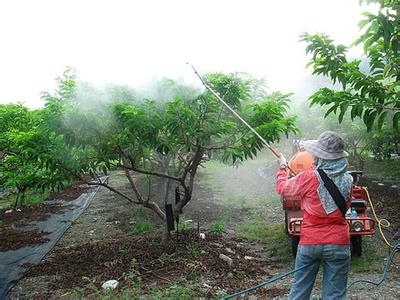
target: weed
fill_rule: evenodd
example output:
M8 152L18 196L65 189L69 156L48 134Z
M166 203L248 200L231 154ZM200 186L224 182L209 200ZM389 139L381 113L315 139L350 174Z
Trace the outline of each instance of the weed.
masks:
M137 205L133 207L132 212L132 217L136 218L142 216L143 214L143 206L139 205Z
M387 159L379 161L369 158L365 160L364 170L365 170L364 174L369 177L382 177L386 178L389 177L396 178L400 178L400 160L399 158L395 159Z
M124 254L128 253L133 250L130 248L120 248L118 252Z
M200 246L199 246L195 244L191 245L190 244L187 248L187 255L194 257L199 256L201 252L201 250Z
M216 299L220 299L228 295L227 294L227 293L225 289L219 289L215 292L214 297Z
M377 272L381 272L383 269L383 262L388 252L382 251L385 247L377 247L377 242L368 237L363 237L363 252L361 257L352 257L351 260L350 268L352 272L358 273Z
M82 293L78 299L100 299L104 300L119 299L142 299L142 298L143 294L142 289L139 283L137 282L129 286L123 286L122 288L116 289L110 289L102 290L97 293L88 296L83 293ZM76 297L72 297L73 300ZM143 298L143 299L147 299L148 298Z
M141 275L137 267L137 262L135 258L134 257L131 261L130 266L130 270L126 273L123 276L128 285L125 289L129 289L129 292L133 294L134 298L138 297L140 296L142 291L140 281L141 283Z
M260 242L266 244L266 250L283 262L288 262L292 260L291 251L291 246L290 237L287 236L284 231L284 224L280 223L268 224L263 216L258 216L238 226L236 230L236 236L252 241Z
M171 262L172 260L173 254L170 254L164 253L160 255L157 260L163 265Z
M25 200L23 204L24 205L37 205L43 203L49 197L50 191L46 191L43 193L38 193L30 191L27 191L25 195ZM17 195L14 193L3 193L5 194L1 196L0 201L0 209L6 208L14 206L16 199Z
M191 299L197 296L196 295L196 294L193 286L189 285L188 286L184 286L179 284L174 284L169 287L165 289L161 290L156 288L152 291L152 296L157 299L162 299L166 298L171 299Z
M180 216L180 219L178 224L177 225L179 231L183 231L196 228L196 224L191 220L188 219L183 216Z
M42 203L47 199L48 199L50 193L48 190L47 192L41 193L31 193L26 199L26 204L37 205Z
M155 226L154 225L150 220L140 217L138 217L135 221L135 225L134 223L131 227L131 230L133 234L138 234L146 232L150 232L155 230Z
M217 220L213 221L208 230L209 232L216 233L223 233L225 230L224 221L219 219L220 220Z
M152 221L148 211L142 206L141 205L137 205L132 208L131 213L131 217L129 221L129 224L125 223L126 228L136 235L146 232L150 232L155 231L156 227Z
M268 225L265 220L264 218L258 216L251 219L239 225L236 231L236 234L240 237L251 241L264 242L268 242L267 237Z
M81 278L82 282L86 283L85 284L85 291L90 291L92 293L99 293L99 290L95 284L96 280L94 277L93 279L89 277L84 276L82 277ZM82 292L78 290L77 290L78 293Z

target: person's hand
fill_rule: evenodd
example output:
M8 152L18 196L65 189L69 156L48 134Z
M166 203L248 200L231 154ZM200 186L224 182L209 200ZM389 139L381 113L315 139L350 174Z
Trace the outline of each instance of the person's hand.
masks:
M287 161L283 154L281 152L279 159L278 159L280 167L287 166Z

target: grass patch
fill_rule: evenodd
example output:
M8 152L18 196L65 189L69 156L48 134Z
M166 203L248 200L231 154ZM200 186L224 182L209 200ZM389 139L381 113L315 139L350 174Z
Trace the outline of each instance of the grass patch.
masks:
M163 291L160 298L164 298L164 297L176 299L191 299L191 298L196 296L195 291L194 291L189 287L177 284L174 284Z
M266 244L265 250L269 252L279 260L283 262L287 262L292 261L291 246L291 242L290 238L284 231L284 224L278 223L268 224L263 216L256 216L256 217L244 223L239 225L236 229L236 234L238 237L246 239L246 240L258 242Z
M98 290L90 296L100 299L108 300L111 299L191 299L196 298L197 294L197 290L201 287L191 282L184 285L179 283L175 283L165 288L160 288L156 285L153 286L148 293L144 293L140 285L141 284L136 283L136 286L126 287L126 286L119 290L104 290L106 291ZM83 291L82 290L80 294L84 299L83 295Z
M143 215L144 207L141 205L137 205L133 207L132 212L132 217L136 218L141 216Z
M1 198L0 199L0 210L3 209L11 207L13 204L8 198L7 196L7 198L5 197Z
M149 220L145 218L141 217L138 217L135 219L135 223L130 228L133 234L140 234L146 232L150 232L155 230L155 227L153 223Z
M227 207L230 208L251 209L260 208L258 207L263 207L269 204L280 203L280 197L276 195L268 195L267 194L268 198L254 200L243 196L233 195L229 195L225 201Z
M227 200L226 202L228 205L229 206L238 207L243 208L241 209L247 208L250 206L246 197L234 195L230 195Z
M147 232L152 232L156 230L156 226L152 220L151 219L149 214L149 210L148 210L141 205L137 205L132 208L131 217L128 227L131 232L136 235Z
M191 229L193 229L197 228L197 223L193 220L187 219L184 215L180 215L179 218L179 222L177 225L179 231L183 231Z
M375 160L371 158L367 158L365 161L364 170L364 174L369 177L383 177L400 178L400 158L392 159L388 159L380 161Z
M373 240L369 237L363 237L362 242L362 253L361 257L352 257L351 259L350 270L355 273L382 272L384 267L384 259L387 255L389 250L386 250L386 246L379 247L379 242Z
M25 200L23 204L24 205L37 205L42 203L49 198L50 191L46 191L43 193L39 192L27 191L25 195ZM12 193L0 198L0 209L2 209L14 207L17 196L16 193ZM18 205L19 207L22 205Z
M225 229L224 221L220 219L216 220L214 220L211 224L208 230L209 232L216 233L222 233L226 230Z

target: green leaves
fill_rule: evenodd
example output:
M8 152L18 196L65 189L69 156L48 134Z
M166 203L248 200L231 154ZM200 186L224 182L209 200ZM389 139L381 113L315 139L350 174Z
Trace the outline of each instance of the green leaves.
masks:
M239 109L242 101L246 101L250 99L251 88L253 81L250 77L244 74L236 73L232 73L227 75L220 73L205 74L205 80L209 83L210 87L220 95L232 108Z
M308 65L313 67L313 74L328 76L334 84L339 81L342 85L342 92L335 89L322 88L310 97L311 105L318 104L324 106L329 106L325 116L339 111L338 119L341 123L346 111L350 110L352 119L357 117L361 118L369 131L373 129L375 124L377 129L381 129L387 120L392 118L394 128L398 123L397 112L400 108L400 99L399 95L400 83L400 57L398 53L398 42L400 38L400 27L399 4L395 1L379 1L382 10L377 14L365 13L366 18L358 24L366 31L354 43L354 45L363 44L367 59L364 63L368 64L368 70L360 70L360 60L348 61L345 56L346 49L343 45L335 46L330 38L324 34L316 35L302 34L302 41L307 42L306 53L312 54L312 59Z
M399 124L400 116L400 112L396 112L394 115L393 120L393 127L395 130L399 130Z

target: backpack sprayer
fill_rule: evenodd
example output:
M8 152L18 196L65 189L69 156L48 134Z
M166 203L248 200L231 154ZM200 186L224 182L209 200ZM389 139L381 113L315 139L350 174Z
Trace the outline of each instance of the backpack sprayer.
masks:
M360 283L366 283L376 285L380 285L385 279L388 268L393 257L400 248L400 242L398 242L394 245L391 245L386 238L382 229L391 225L386 219L379 219L375 212L373 205L368 192L367 188L355 186L352 190L352 198L360 198L362 199L351 199L354 200L361 200L358 202L367 202L363 198L367 198L373 212L375 218L378 224L379 229L385 243L392 249L387 258L382 278L378 282L374 282L366 280L357 280L348 285L347 289L348 289L355 284ZM208 90L226 107L246 126L254 133L273 154L278 160L280 157L280 153L273 149L268 142L235 111L209 86L197 71L194 66L186 63L191 66L194 72L207 90ZM296 269L257 285L225 297L222 299L230 299L237 296L248 293L266 285L288 276L304 268L308 268L309 264L300 268ZM366 211L366 206L358 209L366 213L363 217L363 222L372 221L370 229L365 232L358 232L352 228L353 222L349 223L349 228L360 240L358 245L360 249L359 255L361 255L361 236L355 234L365 234L363 235L373 234L373 219L367 218ZM291 226L285 226L296 228L296 224L300 228L301 223L297 223L299 218L294 218L297 220L289 222ZM289 165L288 168L294 176L297 172L293 171ZM295 237L298 244L298 237L300 233L299 231L294 237ZM365 197L359 197L359 193L365 195ZM355 174L357 177L361 174ZM286 229L290 232L290 231L289 228ZM298 198L293 200L299 200ZM357 220L358 223L361 220ZM297 249L297 244L296 245L296 251ZM298 209L300 209L299 205Z

